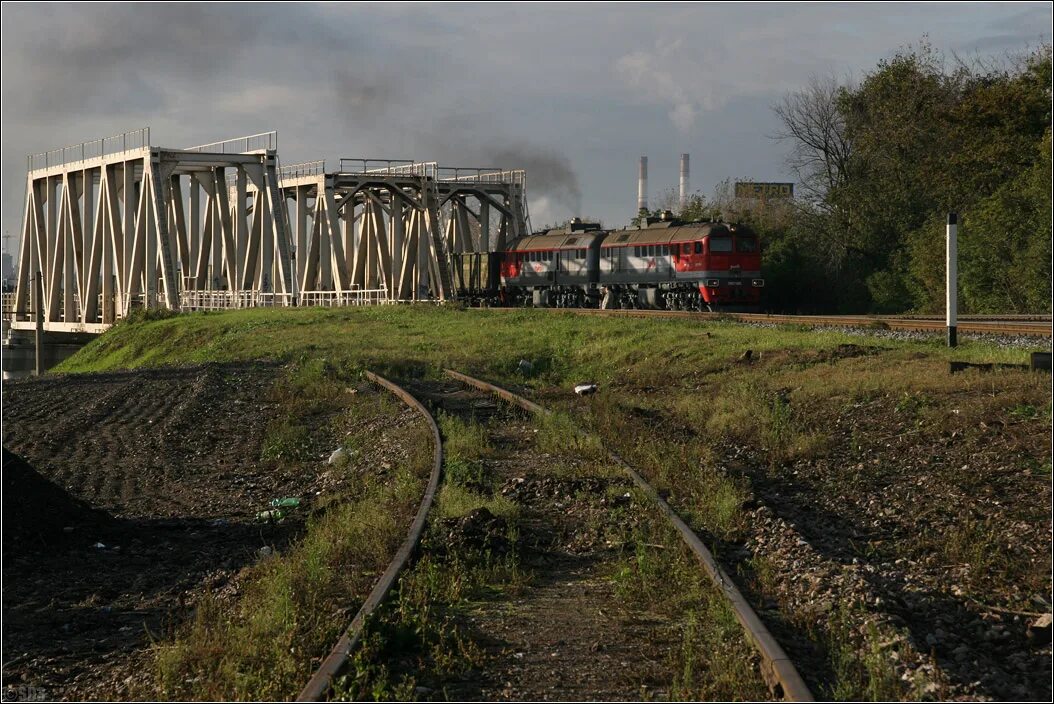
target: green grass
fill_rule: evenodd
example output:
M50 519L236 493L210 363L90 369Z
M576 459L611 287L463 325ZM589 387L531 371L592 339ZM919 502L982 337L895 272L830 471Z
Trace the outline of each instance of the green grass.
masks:
M157 644L158 694L161 698L228 699L287 699L295 695L310 676L310 659L326 653L347 623L331 617L334 606L354 607L354 594L361 598L371 585L371 578L386 564L404 536L406 524L398 519L419 503L422 488L419 473L405 467L392 487L378 487L361 500L341 505L312 521L305 538L286 554L259 564L246 579L245 589L234 606L207 595L197 605L195 618L175 642Z
M674 675L670 696L670 700L707 700L712 701L767 700L769 695L757 669L756 656L728 602L703 573L693 554L685 547L678 534L653 511L649 510L650 500L634 491L635 512L646 512L648 519L634 527L630 541L633 549L624 555L612 576L620 599L639 608L658 611L675 630L679 647L668 654L669 666Z
M219 313L195 313L135 323L121 323L58 367L55 371L91 371L156 365L255 359L291 359L301 355L391 369L407 368L419 363L445 364L513 375L520 359L532 360L536 367L531 382L559 383L589 379L608 384L630 368L641 383L668 383L671 367L691 375L730 367L745 349L751 349L762 358L774 351L826 349L842 344L873 344L882 348L920 351L936 360L1022 362L1027 353L968 340L952 351L936 339L925 342L903 342L856 336L824 330L801 330L788 327L758 328L726 322L578 317L531 310L503 311L394 306L365 309L252 309Z
M408 450L408 459L398 462L388 475L358 470L350 464L340 467L345 483L340 492L324 497L309 519L302 537L283 550L246 568L236 576L237 595L226 597L206 591L197 601L193 618L154 644L155 676L143 682L142 698L216 700L240 699L283 700L293 698L311 675L313 659L327 654L396 550L420 502L431 466L432 440L424 422L394 430L392 440ZM280 402L283 421L265 437L262 455L284 463L290 461L315 437L304 425L289 421L300 413L314 419L309 426L328 421L352 431L346 443L371 443L375 438L361 437L367 421L388 418L402 406L385 396L370 398L345 394L344 374L327 365L313 362L295 365L277 381L271 400Z
M440 412L439 421L444 440L445 461L443 482L425 534L420 557L399 579L397 595L369 625L348 673L337 682L335 700L414 700L420 678L432 684L451 675L462 674L485 663L485 652L467 633L462 618L476 600L521 592L530 581L530 575L520 564L517 546L519 508L514 502L494 492L494 483L485 474L482 459L496 454L489 443L486 425ZM445 529L450 519L456 519L483 507L506 521L506 538L513 549L500 556L488 550L446 543ZM445 698L441 692L427 698Z
M474 420L464 420L457 416L441 411L438 415L438 420L444 440L444 451L447 457L457 457L469 460L477 460L492 456L494 452L490 444L485 427Z
M62 364L56 371L77 372L168 364L263 359L292 363L301 371L280 393L292 410L298 399L317 395L326 403L334 402L344 386L339 371L372 368L397 377L437 373L444 365L509 385L521 385L558 413L539 424L538 447L566 472L575 468L562 460L567 454L600 452L575 433L577 426L592 430L636 465L702 535L735 542L749 532L744 506L753 492L739 460L728 460L728 447L749 447L773 478L832 456L845 464L831 482L900 481L896 466L852 466L903 433L914 433L920 443L936 447L976 437L982 424L1004 423L1018 432L1006 460L1025 469L1021 495L1035 494L1050 477L1049 444L1030 442L1029 437L1049 437L1051 418L1049 376L1012 371L948 375L947 360L1022 363L1028 353L970 340L951 350L936 336L925 341L900 341L792 326L758 328L729 322L585 317L530 310L495 311L426 307L384 307L369 309L251 310L150 319L118 325ZM492 450L473 422L444 418L449 480L439 498L440 516L458 516L484 504L494 512L512 516L513 509L494 498L481 462ZM829 692L871 698L886 692L881 658L850 667L843 664L866 655L865 640L831 626L815 635L828 651ZM977 559L971 546L988 540L990 529L967 514L903 546L950 566ZM976 585L1027 584L1030 590L1049 582L1049 559L1034 564L1009 554ZM267 457L297 456L303 439L299 426L311 428L310 408L295 408L268 433ZM987 488L967 471L948 474L967 497ZM571 386L584 380L597 382L601 392L585 400L573 396ZM874 347L867 354L839 356L841 344ZM689 631L702 633L711 614L703 609ZM685 674L684 692L701 691L697 681ZM534 366L526 376L516 369L523 358ZM753 363L739 361L745 349L753 350ZM840 430L835 421L852 417Z

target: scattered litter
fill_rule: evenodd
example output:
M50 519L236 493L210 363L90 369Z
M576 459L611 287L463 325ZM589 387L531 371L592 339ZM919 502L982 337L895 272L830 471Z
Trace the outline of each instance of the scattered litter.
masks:
M583 383L575 386L574 389L575 393L580 396L591 395L597 392L598 388L597 384L593 383Z
M528 375L533 371L534 365L529 361L525 359L520 359L516 369L523 375Z
M280 509L272 509L259 512L256 516L256 520L263 522L276 522L284 518L284 512Z
M1029 623L1027 630L1027 636L1044 644L1051 642L1052 628L1052 614L1047 613L1040 616Z
M337 448L330 456L328 462L329 465L346 462L348 458L348 454L344 448Z
M100 542L96 542L96 543L92 545L93 548L98 549L106 549L106 545Z
M274 553L274 549L269 546L262 546L257 552L258 556L262 559L266 559L272 557Z
M295 508L300 506L300 499L293 497L287 497L285 498L276 498L271 500L270 504L272 508Z
M226 527L228 525L228 521L223 518L216 518L218 519L211 520L208 525L211 527L218 528Z
M753 352L751 349L747 349L739 358L741 361L745 361L750 362L753 356Z

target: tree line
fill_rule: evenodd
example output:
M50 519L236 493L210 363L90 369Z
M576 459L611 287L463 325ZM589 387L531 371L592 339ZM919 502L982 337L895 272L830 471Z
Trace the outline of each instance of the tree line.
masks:
M781 127L775 138L789 147L788 166L796 177L794 200L737 200L730 182L724 182L710 199L695 193L680 214L683 219L720 218L751 224L763 238L767 304L770 309L794 312L940 312L944 306L945 220L950 210L959 214L959 309L965 313L1051 312L1051 47L1045 46L1021 56L995 61L948 59L924 41L881 61L857 83L817 77L773 106ZM678 206L671 192L661 206Z

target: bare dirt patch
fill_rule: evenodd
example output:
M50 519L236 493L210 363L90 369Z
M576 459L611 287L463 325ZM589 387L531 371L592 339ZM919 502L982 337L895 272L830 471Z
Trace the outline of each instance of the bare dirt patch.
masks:
M731 447L724 458L726 471L749 476L760 507L752 511L750 550L766 556L778 576L770 584L792 610L813 613L817 622L829 619L835 606L855 604L870 614L870 623L885 624L900 634L898 647L890 636L885 646L900 655L896 670L905 681L930 680L919 694L943 698L1050 699L1051 642L1029 626L1041 613L1050 613L1050 476L1034 458L1043 457L1050 435L1039 431L1038 410L1025 406L1009 415L993 406L991 393L973 389L950 398L916 396L884 397L850 404L813 421L830 429L830 448L824 456L771 466L752 447Z
M1052 646L1042 618L1051 611L1050 398L1032 376L1018 371L960 378L921 378L907 390L885 391L823 385L828 374L854 380L840 365L889 364L872 348L844 346L822 353L788 351L765 357L763 371L787 376L750 387L758 419L752 438L708 437L702 428L714 409L702 407L702 421L687 417L659 391L618 390L604 408L619 424L619 437L610 438L631 457L639 456L624 438L662 437L706 444L694 468L664 475L681 507L691 507L689 470L727 478L744 488L740 507L747 520L726 540L713 540L724 563L740 575L754 604L817 693L864 696L949 699L1050 700ZM778 452L781 438L810 433L824 441L793 452ZM576 398L568 404L584 415L589 406ZM675 456L680 449L671 441L664 452ZM645 455L642 466L658 464ZM814 387L831 388L822 396Z
M298 534L315 492L321 485L318 457L307 463L261 459L261 444L278 408L266 398L284 370L271 364L208 365L195 367L52 377L4 383L5 483L3 589L3 682L6 693L31 686L57 700L119 697L142 683L145 647L151 639L168 635L190 613L195 589L223 589L242 567L260 559L260 548L280 549ZM19 454L28 465L18 473L28 498L9 513L7 449ZM278 524L257 521L257 514L281 496L302 498L302 507ZM26 540L8 543L8 525L11 518ZM332 432L321 418L316 435Z

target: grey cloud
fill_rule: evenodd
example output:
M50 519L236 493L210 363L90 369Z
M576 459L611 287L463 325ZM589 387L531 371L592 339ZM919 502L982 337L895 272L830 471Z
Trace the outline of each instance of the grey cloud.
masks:
M572 213L581 214L582 193L576 173L567 157L554 151L524 143L494 145L483 149L482 156L487 165L491 164L505 168L525 168L528 175L528 189L532 196L547 196L564 206Z
M201 87L218 79L224 67L255 42L262 22L255 13L240 12L231 6L198 4L192 5L79 5L17 6L5 12L4 50L19 55L18 70L4 72L5 111L42 112L53 118L62 105L79 113L101 111L142 111L166 107L172 94L165 86L173 80L194 82Z
M620 222L634 213L636 156L651 155L655 187L675 184L677 153L692 152L695 186L705 190L727 176L778 177L784 154L765 136L776 128L767 106L815 73L860 71L928 30L937 48L1000 46L1018 36L1034 44L1033 33L1049 41L1050 5L1013 5L821 4L529 5L446 4L442 5L182 4L45 5L2 4L3 229L18 232L26 152L46 150L148 124L157 144L176 146L279 128L283 162L349 156L436 159L445 164L528 168L529 196L547 201L553 218L584 213Z
M334 70L332 85L336 102L344 119L351 124L364 128L405 102L407 98L401 88L398 76L387 72L377 73L367 68L356 69L338 68Z

